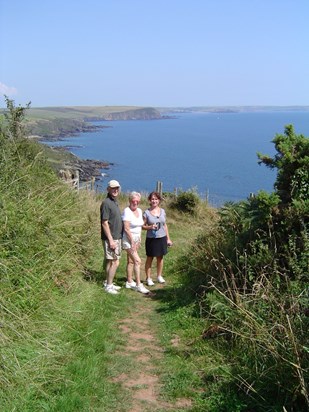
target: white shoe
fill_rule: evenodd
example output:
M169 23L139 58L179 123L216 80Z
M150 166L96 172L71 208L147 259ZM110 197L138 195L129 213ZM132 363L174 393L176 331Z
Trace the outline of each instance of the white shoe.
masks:
M165 281L163 277L162 276L158 276L157 281L158 279L158 282L162 284L163 283L165 283Z
M134 289L136 287L136 283L133 279L131 282L126 281L125 287L128 289L132 289L130 288Z
M147 278L146 282L148 286L154 286L154 283L151 278Z
M108 293L112 294L116 294L120 293L114 288L114 285L108 285L105 287L105 291Z
M141 282L139 285L134 288L137 291L144 294L150 293L150 291L146 288L145 287Z
M118 291L119 290L121 289L121 286L116 285L113 283L112 285L114 289ZM107 281L105 279L104 283L104 287L108 286L107 285Z

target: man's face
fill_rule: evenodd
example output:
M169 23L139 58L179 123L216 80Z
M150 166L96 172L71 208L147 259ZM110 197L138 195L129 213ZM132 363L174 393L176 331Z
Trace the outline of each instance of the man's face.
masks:
M113 198L117 197L119 193L119 189L121 188L117 187L112 187L114 188L108 187L107 192L108 190L109 195L113 197Z

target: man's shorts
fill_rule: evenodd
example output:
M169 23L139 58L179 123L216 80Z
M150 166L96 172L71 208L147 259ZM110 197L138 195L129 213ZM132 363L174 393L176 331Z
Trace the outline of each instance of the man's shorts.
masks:
M109 242L105 240L102 241L104 251L105 259L110 260L118 260L120 259L122 250L121 239L113 241L117 244L116 249L110 249L109 246Z

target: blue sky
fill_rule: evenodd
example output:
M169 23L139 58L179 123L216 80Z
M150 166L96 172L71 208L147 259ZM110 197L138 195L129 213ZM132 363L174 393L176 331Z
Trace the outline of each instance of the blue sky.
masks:
M4 106L4 94L15 100L16 104L24 105L30 101L32 107L77 105L127 105L165 107L179 106L296 105L309 105L309 55L308 51L309 31L309 0L158 0L154 2L141 0L0 0L0 107Z

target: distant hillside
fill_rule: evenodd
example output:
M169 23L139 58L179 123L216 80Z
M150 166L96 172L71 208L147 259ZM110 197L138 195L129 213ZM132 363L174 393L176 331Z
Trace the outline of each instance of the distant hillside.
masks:
M64 107L46 107L32 108L28 109L26 114L28 135L41 139L48 139L52 140L85 132L94 131L109 126L104 126L92 123L99 121L130 120L155 120L167 118L172 114L191 112L220 113L254 112L281 111L309 111L309 106L200 106L178 107L159 107L155 108L151 107L123 106L66 106Z
M89 122L103 121L124 120L155 120L163 118L160 112L154 108L149 108L125 106L114 107L110 106L92 107L73 106L71 107L58 107L32 108L27 111L27 128L28 134L34 137L48 139L53 139L88 131L92 131L108 126L94 125Z
M250 113L257 112L272 112L295 111L309 111L309 106L189 106L187 107L161 107L156 109L161 113L187 113L194 112L217 113L235 113L246 112Z

